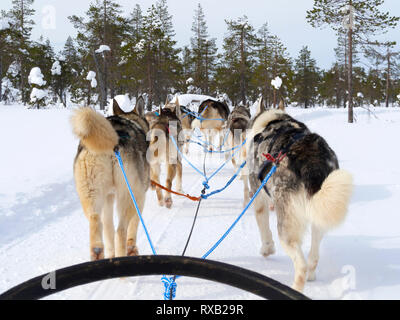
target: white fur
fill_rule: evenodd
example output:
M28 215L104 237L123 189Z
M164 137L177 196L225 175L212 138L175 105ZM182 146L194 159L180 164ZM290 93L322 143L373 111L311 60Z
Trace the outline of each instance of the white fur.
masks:
M310 204L310 210L309 212L312 223L322 230L327 230L338 226L344 221L352 192L353 187L351 174L344 170L335 170L326 178L322 185L320 190L312 198Z

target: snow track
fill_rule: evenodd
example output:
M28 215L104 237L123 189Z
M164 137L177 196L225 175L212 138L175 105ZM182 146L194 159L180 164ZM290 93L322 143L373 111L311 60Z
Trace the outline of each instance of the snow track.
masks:
M324 109L289 109L289 113L323 136L337 153L342 167L355 174L355 190L348 217L344 225L325 236L322 243L316 282L306 284L305 294L315 299L400 299L400 238L398 208L400 204L400 172L398 168L399 151L393 147L393 138L400 134L400 109L380 109L376 112L378 119L368 116L368 111L357 109L358 124L348 126L346 110ZM8 156L0 159L0 292L42 273L87 261L89 257L88 223L82 212L72 179L72 164L78 142L71 136L68 120L71 111L63 110L30 111L17 107L0 107L0 122L1 148L8 151ZM266 259L259 254L260 241L253 210L251 207L238 225L209 258L253 270L289 285L293 279L293 265L282 249L277 236L275 213L270 214L270 223L277 252ZM191 226L197 203L173 195L174 204L171 210L158 207L155 192L149 190L143 215L158 254L181 255ZM243 182L238 179L224 192L202 202L194 232L187 251L188 256L201 257L229 227L243 209ZM72 289L50 297L50 299L162 299L163 287L159 276L108 280ZM178 279L177 299L259 299L256 296L216 283L186 277ZM185 192L195 196L200 194L203 179L184 162L183 187ZM212 191L222 187L234 173L233 165L229 164L210 183ZM138 246L141 254L152 254L141 226L138 235ZM203 156L199 147L191 146L190 158L198 168L202 168ZM215 155L207 157L207 173L213 172L225 159ZM310 234L304 238L303 252L308 255ZM385 162L376 161L376 156L384 155Z

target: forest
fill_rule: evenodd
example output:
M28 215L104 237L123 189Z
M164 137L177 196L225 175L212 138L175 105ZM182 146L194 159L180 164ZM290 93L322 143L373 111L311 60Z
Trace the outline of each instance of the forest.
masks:
M38 40L32 40L34 0L8 0L12 2L11 10L0 10L0 101L8 105L16 102L39 108L54 104L66 106L71 103L90 106L99 105L102 110L115 95L127 94L131 97L144 96L149 109L164 102L168 95L191 93L222 97L233 105L253 103L261 94L269 106L277 106L282 100L285 104L307 108L317 105L338 108L365 106L400 106L400 52L396 46L395 38L377 42L375 36L397 26L399 18L378 10L384 0L354 1L349 0L331 1L314 0L314 8L304 13L308 22L315 28L327 25L337 33L337 48L326 48L335 51L335 60L329 69L321 69L309 48L305 45L296 56L291 56L279 36L270 32L268 21L256 29L245 15L226 21L226 31L221 49L217 47L216 38L209 34L207 16L200 3L193 13L192 36L185 47L178 47L175 38L175 31L167 0L157 0L145 11L138 5L133 5L130 13L126 14L117 0L96 0L87 4L86 12L82 16L74 15L68 18L76 31L76 36L69 36L62 50L56 52L51 42L43 36ZM350 29L345 23L351 23Z

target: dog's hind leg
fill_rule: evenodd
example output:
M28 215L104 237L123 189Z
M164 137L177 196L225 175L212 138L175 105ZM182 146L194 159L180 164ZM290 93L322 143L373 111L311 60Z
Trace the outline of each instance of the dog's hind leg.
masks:
M241 176L241 180L243 181L244 187L244 208L247 205L250 200L249 191L248 176L243 174Z
M102 203L100 203L100 199L96 199L96 197L88 197L84 199L81 195L81 201L83 209L89 221L90 235L90 256L92 261L104 259L104 246L102 236L102 223L100 214L97 213L101 211Z
M139 255L139 251L136 244L137 236L137 232L139 221L140 220L135 208L131 208L133 209L129 211L129 222L127 232L127 255L130 256L135 256ZM143 214L144 203L145 199L145 195L140 195L137 191L136 193L134 193L138 196L136 198L139 209L142 214Z
M115 257L115 233L113 217L113 212L114 200L115 196L112 194L107 196L103 207L102 216L102 220L104 228L105 251L105 258L111 258Z
M262 246L260 252L264 257L268 257L270 255L275 253L275 249L274 242L272 238L272 234L270 229L269 218L269 214L267 200L263 190L256 198L254 202L255 213L256 219L260 234L261 238Z
M319 258L319 249L321 241L323 237L323 232L316 227L317 226L312 225L312 240L311 247L308 258L308 276L307 280L310 281L314 281L316 278L316 271L315 271L318 264Z
M297 216L295 206L288 203L282 204L282 201L276 201L276 209L278 224L278 233L283 248L293 262L295 271L294 281L292 287L299 292L303 291L306 279L307 269L307 265L301 247L302 237L304 233L305 226L300 217Z
M177 178L176 182L177 190L178 192L183 193L182 182L182 163L181 159L178 159L177 166Z
M171 164L167 163L167 171L166 188L170 190L171 190L173 181L176 175L177 171L177 165L175 164ZM166 192L165 199L164 197L165 206L169 209L171 208L173 203L171 194L170 192Z
M131 198L127 192L123 192L122 194L117 195L117 208L119 221L116 233L115 243L116 247L115 249L116 257L123 257L127 255L127 250L126 246L127 242L127 232L129 220L129 217L133 215L133 206Z

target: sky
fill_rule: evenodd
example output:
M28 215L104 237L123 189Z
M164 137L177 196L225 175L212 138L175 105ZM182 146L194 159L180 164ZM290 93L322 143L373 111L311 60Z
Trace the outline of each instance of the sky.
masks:
M228 0L168 0L169 11L173 18L178 46L189 45L192 34L191 29L194 13L199 2L202 6L207 20L208 30L210 36L217 39L217 44L221 47L223 38L226 32L226 26L225 19L235 19L246 14L251 24L258 30L266 21L272 33L280 37L292 57L297 57L302 46L306 45L310 48L313 57L317 60L318 66L325 69L330 67L334 61L334 49L336 45L336 37L334 31L328 28L322 30L312 28L306 21L306 11L312 8L313 0ZM36 24L32 35L33 39L38 39L42 35L50 40L57 50L61 49L69 35L74 36L75 30L67 18L71 15L83 16L89 7L90 0L35 0L34 5L35 12L34 20ZM131 12L135 5L139 3L144 13L156 0L116 0L122 5L127 15ZM382 9L390 12L391 15L400 16L400 0L386 0ZM390 31L381 39L388 40L400 40L400 25L395 29ZM11 9L11 0L0 0L0 9Z

